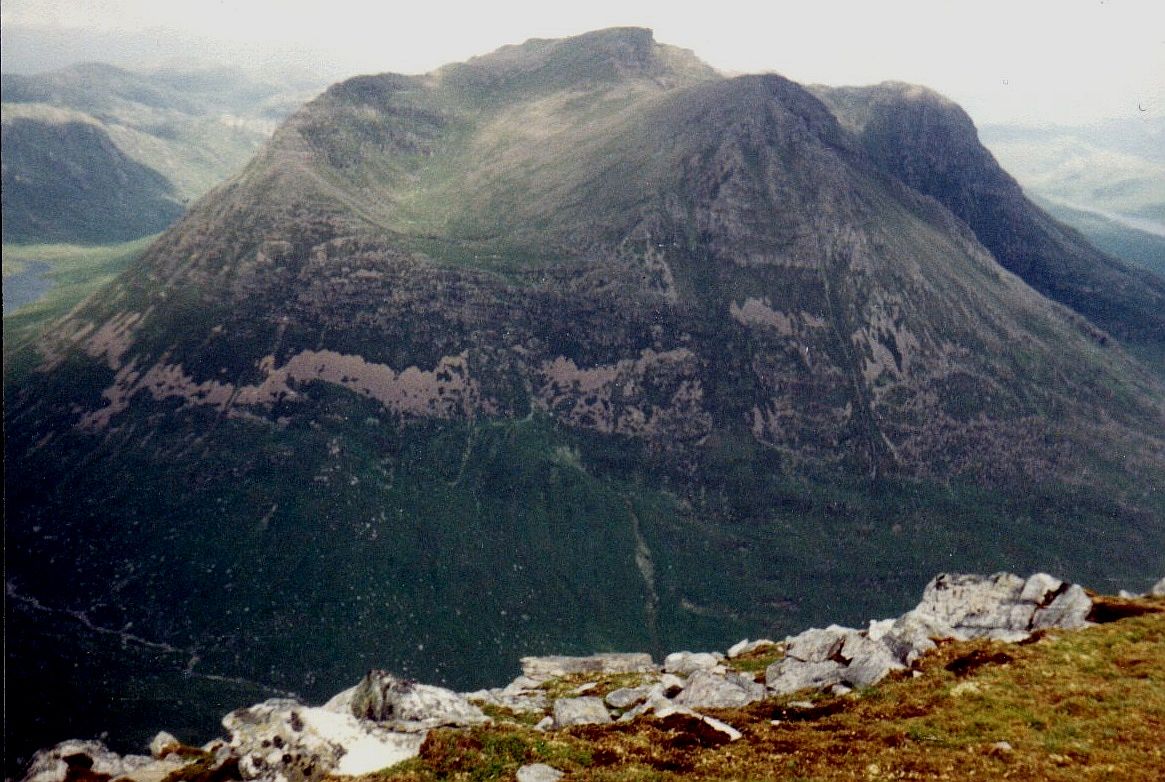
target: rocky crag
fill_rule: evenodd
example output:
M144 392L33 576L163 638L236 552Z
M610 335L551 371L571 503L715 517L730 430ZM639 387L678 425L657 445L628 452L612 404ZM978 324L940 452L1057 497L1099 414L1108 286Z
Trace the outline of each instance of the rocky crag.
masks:
M97 741L67 741L35 755L24 782L157 782L161 780L262 780L266 782L312 782L328 777L360 776L383 771L418 755L432 729L468 729L515 717L538 731L558 731L584 725L613 726L648 717L670 732L688 736L693 746L717 746L739 741L743 734L729 723L706 714L813 691L844 695L876 685L888 676L922 676L917 663L941 644L976 638L1023 644L1052 630L1078 630L1114 618L1112 603L1096 603L1084 588L1041 573L1025 579L1004 572L989 577L941 573L928 584L917 607L896 619L871 621L865 630L833 626L806 631L777 643L769 640L741 641L722 653L672 652L659 665L644 653L604 653L584 657L552 656L522 658L522 675L504 687L461 693L372 670L358 684L317 707L287 699L273 699L231 712L221 720L229 735L196 749L161 731L150 744L150 756L119 756ZM545 764L528 764L517 769L518 781L557 780L563 773ZM1165 607L1149 605L1123 609L1130 616ZM974 654L959 659L965 668L983 664ZM1150 597L1165 597L1164 578L1151 590Z

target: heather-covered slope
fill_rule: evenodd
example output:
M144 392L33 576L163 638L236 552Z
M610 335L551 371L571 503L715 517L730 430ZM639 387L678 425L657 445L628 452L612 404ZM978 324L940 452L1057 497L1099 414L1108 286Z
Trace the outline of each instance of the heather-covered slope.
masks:
M527 652L712 645L822 620L854 621L899 609L934 570L1054 569L1077 581L1157 574L1164 542L1163 388L1102 331L1005 270L961 218L897 177L812 93L776 75L724 79L642 30L609 30L560 41L534 41L423 76L367 76L336 85L291 118L242 174L201 201L120 278L76 310L21 361L35 367L6 379L9 578L20 702L75 697L82 686L129 694L147 725L172 704L149 701L188 682L323 695L373 664L470 687ZM31 709L38 741L110 723L93 710ZM111 661L70 682L74 648ZM134 649L134 661L120 664L110 642Z

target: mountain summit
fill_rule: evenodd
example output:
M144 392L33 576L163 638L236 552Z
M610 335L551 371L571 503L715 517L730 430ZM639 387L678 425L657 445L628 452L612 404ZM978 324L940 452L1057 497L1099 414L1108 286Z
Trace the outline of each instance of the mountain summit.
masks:
M236 690L216 703L271 691L321 696L372 666L477 687L521 654L708 645L831 619L854 620L903 607L934 570L1055 569L1076 580L1145 577L1160 570L1165 538L1165 390L1119 343L1160 338L1162 284L1103 256L1014 193L974 138L974 127L938 96L901 87L815 93L776 75L722 78L687 52L656 43L648 30L614 29L556 41L535 40L421 76L362 76L334 86L289 119L241 175L203 198L126 273L55 326L6 379L9 581L17 704L38 718L36 746L112 721L95 706L63 717L31 704L106 688L136 702L143 726L157 727L159 711L199 720L157 693ZM1008 190L994 212L974 194Z

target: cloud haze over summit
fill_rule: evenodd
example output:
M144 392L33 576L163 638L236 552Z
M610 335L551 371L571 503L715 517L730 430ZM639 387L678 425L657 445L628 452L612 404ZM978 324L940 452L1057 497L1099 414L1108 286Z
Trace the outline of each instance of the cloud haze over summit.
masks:
M956 3L910 0L889 2L753 3L727 0L710 7L681 7L662 2L623 3L606 0L570 7L519 0L485 3L440 2L421 6L348 0L321 3L304 0L244 0L240 2L117 0L8 0L2 9L5 71L53 69L86 58L126 66L147 66L199 57L242 66L299 65L337 78L359 72L421 72L533 37L559 37L602 27L629 25L652 27L658 41L689 48L714 67L731 72L775 71L803 83L862 84L893 80L928 84L963 104L978 122L1086 122L1110 117L1161 116L1165 109L1165 8L1158 2L1053 1Z

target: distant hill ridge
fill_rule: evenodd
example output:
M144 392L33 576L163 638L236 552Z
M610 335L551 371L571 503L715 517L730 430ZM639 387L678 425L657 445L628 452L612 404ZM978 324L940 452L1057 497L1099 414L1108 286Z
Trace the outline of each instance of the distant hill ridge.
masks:
M231 70L133 72L100 63L85 63L55 72L35 75L3 74L0 85L3 107L3 230L5 243L112 243L138 238L163 230L183 212L184 205L241 168L279 121L311 93L310 87L263 82Z

